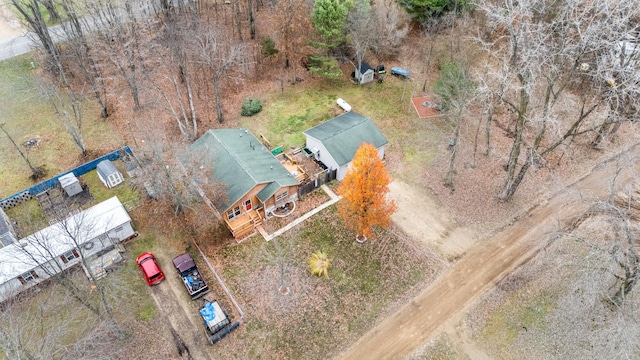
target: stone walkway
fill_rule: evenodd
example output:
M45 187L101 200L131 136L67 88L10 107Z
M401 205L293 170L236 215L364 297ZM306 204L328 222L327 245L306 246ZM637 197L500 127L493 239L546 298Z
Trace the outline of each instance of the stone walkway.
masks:
M339 201L341 197L337 195L330 189L325 185L320 186L331 199L318 207L304 214L304 215L271 234L267 234L265 230L260 226L256 228L265 239L267 242L279 236L301 223L305 220L316 214L326 208L334 204Z

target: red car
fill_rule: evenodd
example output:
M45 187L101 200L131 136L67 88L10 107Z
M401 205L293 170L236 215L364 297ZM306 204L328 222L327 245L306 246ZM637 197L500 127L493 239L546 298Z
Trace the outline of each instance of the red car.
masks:
M154 255L148 252L145 252L138 257L136 262L145 277L146 282L151 286L155 285L159 283L166 278L163 272L156 261Z

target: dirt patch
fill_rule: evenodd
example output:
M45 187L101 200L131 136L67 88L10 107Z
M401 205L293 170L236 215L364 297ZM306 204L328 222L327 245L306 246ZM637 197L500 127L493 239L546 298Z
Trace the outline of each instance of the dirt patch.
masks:
M438 250L449 260L453 260L461 256L475 243L476 239L472 230L468 228L458 227L452 222L448 211L420 190L396 179L389 185L390 191L390 198L394 200L398 206L397 212L392 215L392 221L416 241Z

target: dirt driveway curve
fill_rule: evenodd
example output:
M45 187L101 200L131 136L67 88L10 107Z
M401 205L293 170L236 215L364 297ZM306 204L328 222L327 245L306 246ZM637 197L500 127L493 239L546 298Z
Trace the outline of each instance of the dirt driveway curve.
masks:
M476 243L466 251L464 255L442 274L426 289L395 313L385 319L362 337L345 352L339 355L339 359L393 359L404 358L414 350L424 344L457 319L476 298L489 289L509 273L527 261L538 251L544 248L552 234L559 229L559 225L569 223L585 210L588 204L584 199L597 198L605 198L615 171L613 162L596 166L591 173L530 211L526 216L489 239ZM616 179L616 184L626 184L631 178L630 171L623 171ZM467 244L469 239L451 239L454 243ZM439 229L436 223L430 227L426 232ZM443 236L435 236L436 241L442 241ZM450 233L447 238L456 238ZM392 185L392 198L394 193Z

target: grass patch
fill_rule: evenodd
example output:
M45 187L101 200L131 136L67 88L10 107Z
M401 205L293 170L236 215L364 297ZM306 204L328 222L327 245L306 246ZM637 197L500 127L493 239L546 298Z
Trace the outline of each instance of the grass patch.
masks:
M504 351L508 351L509 346L513 345L521 332L527 332L535 328L540 328L544 329L546 326L545 316L556 307L556 297L551 293L543 291L534 296L524 290L520 291L510 296L491 316L482 330L482 334L488 341Z
M50 226L39 204L37 199L33 198L25 202L6 211L6 213L11 219L17 223L17 227L18 237L21 238L34 233L44 228Z
M130 208L135 207L141 200L140 194L129 185L129 179L128 178L122 183L117 186L110 189L105 186L100 180L96 170L92 170L81 177L82 182L89 186L90 191L95 201L93 204L99 203L108 199L116 195L120 201L125 207Z

